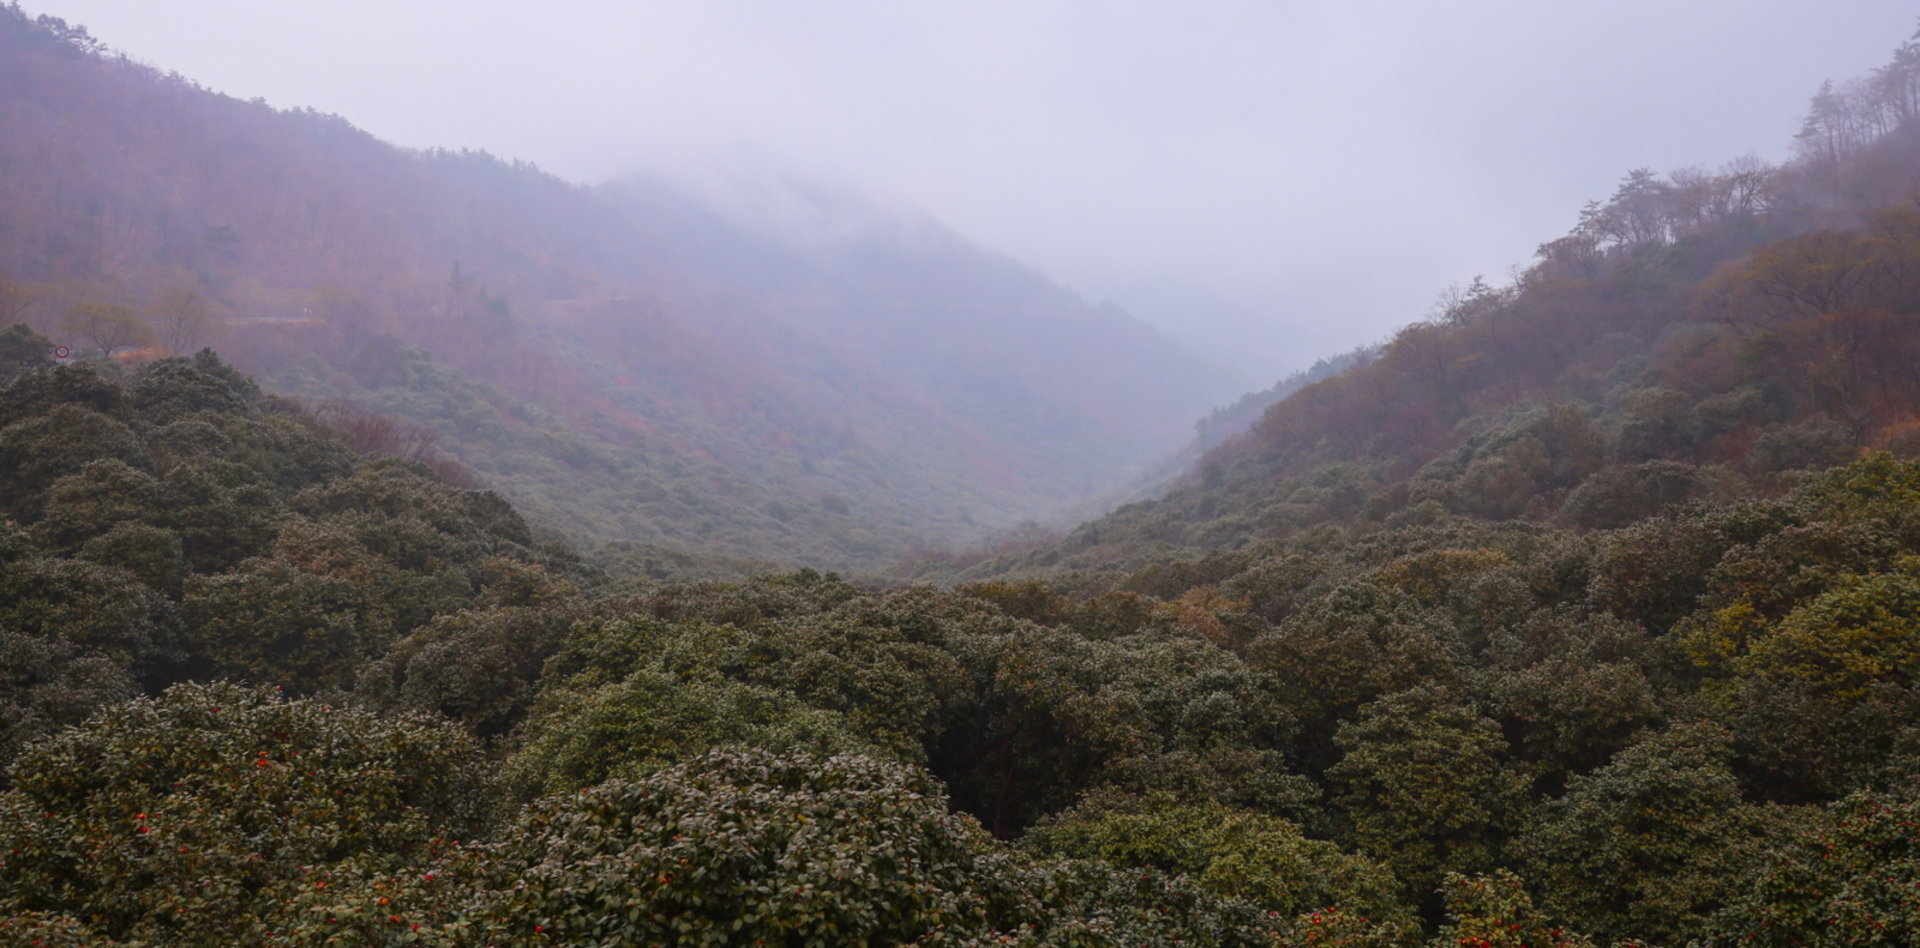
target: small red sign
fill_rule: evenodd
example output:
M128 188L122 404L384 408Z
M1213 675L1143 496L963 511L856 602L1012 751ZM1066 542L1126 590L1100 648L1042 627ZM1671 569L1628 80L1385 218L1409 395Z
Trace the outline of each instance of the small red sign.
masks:
M71 355L71 350L67 347L63 345L61 346L56 346L53 351L53 355L55 359L66 359Z

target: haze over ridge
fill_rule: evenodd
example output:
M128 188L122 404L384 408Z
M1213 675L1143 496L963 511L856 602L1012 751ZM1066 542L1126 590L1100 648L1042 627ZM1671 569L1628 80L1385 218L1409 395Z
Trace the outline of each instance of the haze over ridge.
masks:
M1084 502L1191 436L1193 419L1235 392L1214 368L1161 333L919 215L902 213L829 189L780 189L801 211L800 238L640 175L590 188L476 151L397 149L336 115L233 98L114 54L79 27L0 6L1 217L0 298L10 313L87 359L146 359L212 348L277 391L366 428L365 412L431 431L439 452L523 507L541 529L608 546L607 557L674 555L874 568L932 544L961 543ZM824 231L806 217L843 222Z
M970 237L1029 261L1094 298L1108 297L1208 351L1254 386L1419 317L1444 287L1525 262L1542 236L1563 232L1582 202L1604 198L1627 168L1713 164L1750 148L1780 158L1806 100L1822 79L1860 73L1913 29L1912 9L1880 0L1831 9L1722 0L1538 5L1492 0L1436 7L1415 3L1211 4L1173 14L1141 3L828 4L652 4L616 12L578 0L541 6L338 3L306 8L203 0L158 5L110 0L46 0L32 9L85 24L111 46L239 97L334 111L402 146L479 147L591 183L646 167L680 177L731 167L788 169L929 211Z

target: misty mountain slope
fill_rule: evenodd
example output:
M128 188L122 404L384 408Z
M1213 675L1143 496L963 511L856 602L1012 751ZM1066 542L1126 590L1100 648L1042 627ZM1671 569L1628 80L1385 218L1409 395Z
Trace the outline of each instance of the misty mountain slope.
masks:
M1257 423L1267 409L1300 389L1365 364L1377 356L1380 346L1363 346L1346 353L1317 360L1312 366L1290 374L1267 389L1246 393L1232 403L1218 408L1193 424L1194 436L1184 447L1147 468L1133 483L1081 508L1075 521L1092 520L1128 503L1155 499L1181 485L1188 475L1212 449L1248 430Z
M684 271L702 274L715 286L753 288L770 318L795 335L789 341L772 338L774 355L823 359L884 374L891 385L883 400L911 397L998 442L1034 430L1044 433L1049 450L1081 455L1097 463L1130 465L1156 459L1143 445L1174 445L1200 409L1237 394L1215 369L1156 330L1109 306L1095 307L1025 267L982 250L926 217L878 207L855 196L790 181L756 189L751 200L716 201L719 211L688 203L693 199L657 181L630 179L620 186L626 197L649 209L678 206L674 230L699 234L676 258ZM1047 470L1030 465L1011 473L1044 482ZM832 371L834 366L820 363L797 370L804 375ZM826 348L812 351L792 347L801 340L815 340ZM860 408L841 402L836 411L857 418ZM835 388L848 390L843 370ZM1083 489L1070 483L1063 494Z
M1619 528L1689 503L1777 495L1804 471L1839 464L1868 451L1920 451L1920 115L1911 106L1920 87L1920 40L1870 78L1815 97L1794 160L1778 168L1743 159L1713 171L1629 172L1609 200L1588 205L1573 232L1542 244L1535 263L1504 288L1477 283L1433 319L1403 328L1371 361L1300 389L1265 410L1248 431L1208 451L1167 496L1121 508L1056 542L975 565L965 575L1075 571L1122 573L1168 560L1263 549L1327 526L1362 532L1468 517L1491 521L1521 519L1580 529Z
M547 524L586 538L833 566L871 565L921 546L964 538L1051 512L1125 480L1134 469L1177 445L1191 418L1233 395L1203 362L1123 313L1091 305L1032 271L975 247L936 223L839 195L811 193L812 216L856 225L796 229L791 215L773 224L655 181L585 188L483 154L395 150L336 117L239 101L107 53L83 34L8 8L0 14L0 263L8 312L79 348L186 351L208 344L283 390L311 398L341 397L440 431L443 448Z

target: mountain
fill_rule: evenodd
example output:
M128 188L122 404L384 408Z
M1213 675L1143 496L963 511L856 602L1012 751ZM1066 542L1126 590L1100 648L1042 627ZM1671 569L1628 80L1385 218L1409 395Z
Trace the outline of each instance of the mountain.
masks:
M54 342L19 324L0 332L0 931L15 944L769 944L1370 946L1799 946L1920 944L1920 194L1920 35L1870 78L1821 91L1790 164L1629 177L1510 287L1475 286L1380 349L1328 362L1209 416L1201 444L1235 428L1173 489L1053 540L980 562L924 560L948 585L864 582L802 568L739 581L617 582L550 541L438 447L435 433L348 403L271 395L217 356L121 358L143 335L195 329L191 316L245 297L241 227L203 224L205 294L71 298L57 320L98 356L54 365ZM633 182L583 202L616 230L642 218L683 239L646 256L654 295L601 296L555 282L536 319L470 264L393 288L432 288L418 311L459 337L456 354L476 372L503 365L576 397L536 403L400 340L411 324L379 297L290 296L299 306L225 324L287 379L434 418L511 474L620 492L622 472L677 474L666 494L728 530L742 503L777 499L730 451L767 432L731 430L693 448L684 403L768 418L815 392L789 367L920 356L879 326L855 340L818 328L880 318L856 303L945 235L836 197L787 209L848 224L830 240L799 240L765 216ZM746 566L635 546L610 551L639 572ZM707 255L755 255L756 286L706 282ZM535 182L489 160L429 166L423 190L452 172ZM893 396L939 398L941 362L925 357ZM749 358L757 388L700 366L710 352ZM840 396L859 408L878 376L856 373ZM940 298L1008 298L968 279ZM84 58L85 37L41 29Z
M396 150L332 116L231 99L112 54L80 29L9 8L1 15L0 266L9 312L82 351L184 352L209 344L276 390L317 402L336 397L438 433L437 449L516 500L539 524L592 542L611 560L658 561L663 551L873 567L918 547L961 540L1055 511L1112 486L1179 442L1191 418L1234 394L1204 361L1120 311L1091 304L1028 268L979 248L927 217L788 182L746 204L643 178L586 188L481 153Z
M1905 53L1871 77L1816 97L1793 161L1774 167L1752 158L1660 176L1643 169L1630 172L1607 201L1589 204L1573 232L1542 244L1534 262L1504 288L1477 281L1431 319L1406 326L1369 360L1293 391L1264 409L1246 431L1210 448L1166 495L1123 507L1050 545L969 567L968 577L1013 572L1130 571L1160 561L1263 548L1324 527L1366 531L1457 516L1585 529L1620 527L1684 503L1777 495L1802 471L1883 449L1907 457L1920 447L1920 214L1920 128L1914 121L1920 54Z

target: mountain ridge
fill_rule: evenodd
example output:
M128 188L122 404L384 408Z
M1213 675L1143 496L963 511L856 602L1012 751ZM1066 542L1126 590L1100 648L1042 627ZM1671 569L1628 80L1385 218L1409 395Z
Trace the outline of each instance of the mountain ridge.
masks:
M1427 318L1403 327L1365 363L1307 384L1267 407L1245 431L1211 446L1164 495L1135 502L1077 528L1056 542L965 567L960 578L1026 573L1083 574L1098 587L1158 561L1255 554L1321 528L1364 533L1428 518L1522 519L1576 529L1617 526L1683 503L1778 494L1798 466L1837 463L1872 449L1914 453L1920 402L1911 367L1920 363L1920 263L1913 181L1920 181L1920 41L1908 41L1887 67L1814 96L1792 160L1776 167L1747 156L1716 169L1632 170L1607 200L1588 203L1571 233L1542 243L1533 262L1502 288L1476 280Z
M866 227L801 250L747 230L691 193L637 180L586 188L484 153L394 150L339 118L222 97L112 54L77 30L33 21L11 6L3 19L10 80L0 92L9 132L0 154L10 171L0 201L16 225L0 234L0 278L38 295L27 321L69 342L84 342L86 322L174 352L211 343L274 388L316 399L342 397L442 431L444 450L533 510L571 509L559 522L581 539L684 543L697 552L875 567L910 550L974 536L1058 509L1114 483L1177 443L1191 417L1232 396L1200 360L1132 318L1093 306L1038 273L979 248L924 217L892 218L846 200ZM580 440L625 474L611 480L564 462L509 469L506 427L513 438ZM490 402L493 418L436 416L454 402ZM490 395L410 390L459 383L454 375L495 391ZM643 506L654 527L630 517L604 535L593 526Z

